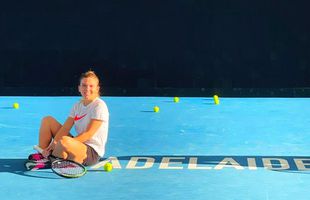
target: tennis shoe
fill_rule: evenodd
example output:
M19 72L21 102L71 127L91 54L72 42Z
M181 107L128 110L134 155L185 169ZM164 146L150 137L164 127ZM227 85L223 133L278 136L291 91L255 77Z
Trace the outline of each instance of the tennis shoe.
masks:
M47 169L51 168L51 164L48 160L48 162L41 162L31 161L27 161L25 164L26 169L29 171L33 171L41 169Z
M30 160L34 161L44 159L44 156L40 153L33 153L35 154L31 154L28 156L28 160Z

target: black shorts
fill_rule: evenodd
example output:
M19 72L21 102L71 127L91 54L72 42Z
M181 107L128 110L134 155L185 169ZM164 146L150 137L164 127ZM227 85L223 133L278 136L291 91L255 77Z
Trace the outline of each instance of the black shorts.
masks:
M86 144L87 148L87 156L83 161L83 165L86 166L94 165L94 164L98 163L98 162L100 158L100 157L97 153L91 146L87 145Z

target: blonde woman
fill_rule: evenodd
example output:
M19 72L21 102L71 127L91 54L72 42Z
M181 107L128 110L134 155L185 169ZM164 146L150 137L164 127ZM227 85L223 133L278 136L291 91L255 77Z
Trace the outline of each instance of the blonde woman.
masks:
M61 158L75 161L86 166L96 164L104 154L108 135L109 119L109 114L108 109L104 101L100 97L100 81L97 75L92 71L87 71L81 75L78 89L82 97L80 101L74 104L68 117L62 126L56 119L50 116L44 117L42 120L39 133L39 145L43 150L42 154L39 153L30 155L29 160L37 161L46 158L51 154ZM74 125L77 134L74 138L69 132Z

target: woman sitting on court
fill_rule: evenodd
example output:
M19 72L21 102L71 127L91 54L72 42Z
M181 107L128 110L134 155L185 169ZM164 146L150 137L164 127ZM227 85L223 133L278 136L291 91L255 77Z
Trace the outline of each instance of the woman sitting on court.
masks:
M43 150L42 154L33 154L29 156L29 160L36 160L46 158L51 154L54 156L61 158L75 161L86 166L96 164L105 152L105 146L107 141L109 121L109 114L108 109L104 101L100 97L100 82L98 76L92 71L88 71L81 75L80 81L78 89L82 97L82 99L73 106L69 116L62 126L57 120L50 116L44 117L41 123L39 134L39 145ZM74 125L77 135L78 136L74 137L69 132Z

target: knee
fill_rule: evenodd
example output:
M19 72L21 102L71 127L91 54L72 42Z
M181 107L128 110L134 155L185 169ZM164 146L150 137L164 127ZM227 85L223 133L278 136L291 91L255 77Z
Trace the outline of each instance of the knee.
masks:
M42 118L42 123L49 122L53 121L51 120L56 120L51 116L46 116Z
M62 136L60 140L59 141L60 145L64 148L62 149L69 149L71 145L72 138L68 136Z

